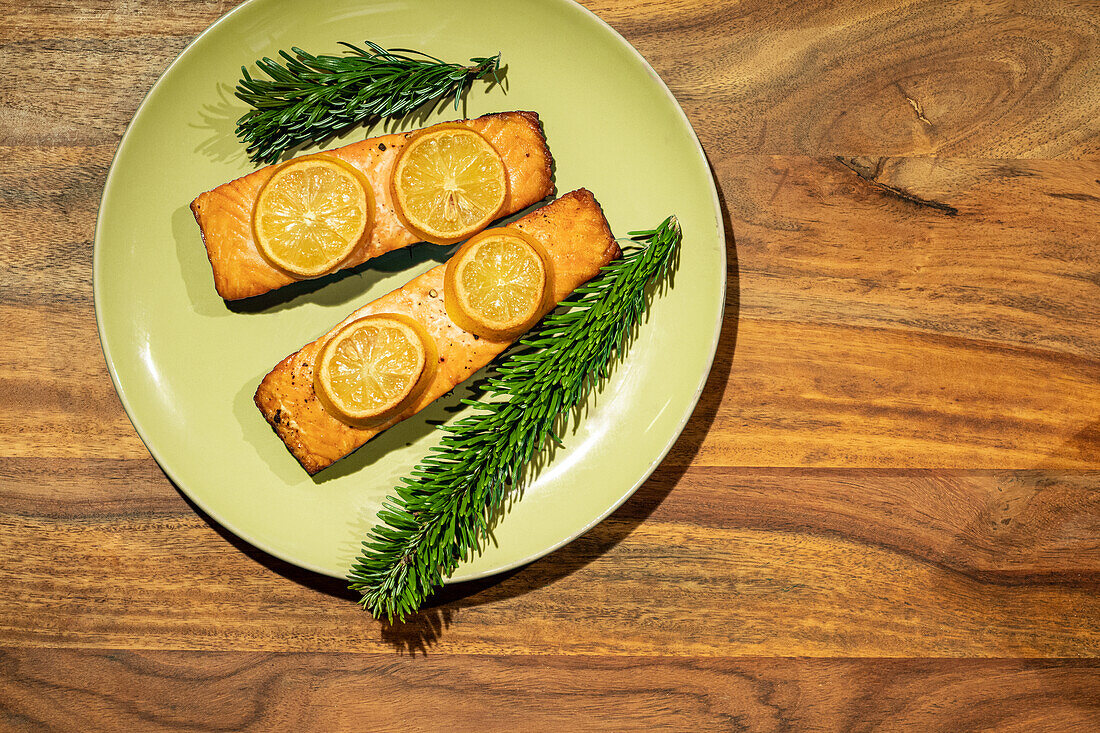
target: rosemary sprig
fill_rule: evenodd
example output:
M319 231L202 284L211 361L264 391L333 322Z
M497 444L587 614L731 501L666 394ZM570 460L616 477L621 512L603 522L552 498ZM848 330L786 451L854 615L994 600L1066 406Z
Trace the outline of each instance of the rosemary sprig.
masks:
M676 217L669 217L655 230L630 233L638 243L573 294L566 310L551 313L500 361L482 388L491 401L462 400L478 412L448 427L440 444L410 472L377 514L382 523L373 528L349 574L350 588L361 592L360 603L375 616L402 619L415 612L461 561L471 558L488 538L512 486L521 480L526 465L548 437L561 444L553 432L555 422L584 400L592 386L608 374L612 358L619 353L646 309L646 285L669 271L682 236Z
M463 91L475 80L498 74L501 56L471 58L469 66L445 62L427 54L407 49L386 50L367 40L365 49L342 42L350 51L341 56L327 55L314 56L296 47L278 52L284 63L265 57L255 63L270 79L253 78L245 66L234 95L253 107L238 120L236 132L254 163L272 163L286 150L307 142L320 142L351 125L388 117L400 117L430 102L453 96L456 110Z

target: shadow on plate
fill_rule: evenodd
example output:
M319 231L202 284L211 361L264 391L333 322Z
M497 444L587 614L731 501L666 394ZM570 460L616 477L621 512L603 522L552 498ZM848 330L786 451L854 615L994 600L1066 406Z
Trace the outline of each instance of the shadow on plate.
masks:
M315 279L299 281L260 295L236 301L223 301L227 310L236 314L264 314L275 313L307 303L325 306L341 306L359 298L383 276L400 272L420 272L425 264L435 266L446 261L455 248L420 242L385 254L367 261L355 267L346 269ZM342 319L342 315L332 323Z
M246 146L239 141L235 134L236 121L247 109L244 103L235 98L233 85L223 82L216 85L217 102L204 104L199 110L200 121L188 123L190 127L211 132L210 136L197 146L194 151L214 162L235 164L240 163L246 164Z
M197 315L209 317L276 313L308 303L326 307L344 306L356 300L381 280L397 273L416 272L445 262L456 247L436 245L422 242L387 253L354 267L315 279L300 281L254 297L233 301L226 301L219 297L214 287L212 272L198 228L188 204L179 207L172 215L172 228L182 280L185 284L189 301Z

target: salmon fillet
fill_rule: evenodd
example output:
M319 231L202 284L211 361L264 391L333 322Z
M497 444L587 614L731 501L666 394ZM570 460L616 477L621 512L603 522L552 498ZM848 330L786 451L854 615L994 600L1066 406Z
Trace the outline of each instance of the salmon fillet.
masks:
M448 317L444 303L444 265L440 265L376 300L358 309L327 333L284 359L263 379L255 394L255 403L281 440L309 474L314 474L352 452L384 430L422 410L502 353L513 342L496 342L478 338L454 324ZM313 388L313 364L325 342L350 321L377 313L398 313L408 315L422 324L438 346L439 358L438 370L423 396L384 425L367 429L351 427L330 415L319 402ZM549 254L554 277L553 304L541 313L541 317L582 284L597 275L600 268L621 254L599 205L590 192L582 189L567 194L511 224L541 242Z
M271 265L262 255L254 242L251 221L253 207L259 191L271 177L277 166L269 166L199 195L190 205L199 227L213 271L216 290L223 299L232 300L256 296L301 279ZM550 195L553 190L551 175L552 160L536 112L518 111L493 114L459 122L482 134L502 157L506 171L507 191L501 216L510 215ZM353 267L388 252L422 240L404 227L395 215L390 189L391 169L410 132L380 136L325 152L357 167L371 184L375 200L374 225L369 238L348 256L338 269Z

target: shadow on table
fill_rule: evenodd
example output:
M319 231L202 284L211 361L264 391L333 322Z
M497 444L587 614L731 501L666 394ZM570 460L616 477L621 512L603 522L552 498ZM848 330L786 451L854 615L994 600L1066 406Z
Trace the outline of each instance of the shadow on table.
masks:
M731 221L724 195L716 180L726 238L727 256L727 289L724 320L714 362L699 402L685 428L669 454L678 457L678 465L661 465L630 499L599 525L599 539L595 542L575 541L525 566L487 578L445 586L414 616L402 623L382 623L380 637L402 654L426 654L451 625L460 610L521 596L536 589L548 586L576 572L615 547L654 512L677 484L697 453L716 415L732 365L738 329L739 303L738 265ZM331 596L357 602L358 594L349 590L345 581L308 571L277 558L251 545L217 524L181 493L194 511L227 541L248 557L292 581Z

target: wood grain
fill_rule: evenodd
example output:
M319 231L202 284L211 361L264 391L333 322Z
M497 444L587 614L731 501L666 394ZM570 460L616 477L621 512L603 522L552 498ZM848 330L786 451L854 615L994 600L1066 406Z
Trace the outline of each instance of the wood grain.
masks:
M736 237L741 315L748 318L834 324L898 332L952 337L1014 347L1036 353L1094 357L1100 353L1100 302L1100 238L1095 219L1100 207L1100 161L1017 161L887 157L823 159L759 156L735 156L714 162Z
M732 154L883 155L922 155L1009 158L1095 158L1100 150L1100 98L1093 83L1100 70L1100 14L1092 2L984 2L980 0L842 0L792 0L702 4L689 0L667 2L591 0L585 3L625 35L659 71L692 120L711 159Z
M1005 348L983 341L925 336L919 333L740 318L731 371L724 390L703 395L704 404L714 407L718 416L710 428L698 423L685 429L703 445L689 460L705 465L954 468L1095 468L1100 457L1100 425L1094 407L1100 403L1100 364L1095 360L1021 348ZM674 451L668 460L680 463L690 458Z
M1100 649L1100 473L755 469L662 467L629 503L578 541L496 582L457 587L417 619L391 627L373 622L350 602L339 581L320 582L222 532L220 538L176 496L134 498L130 486L156 480L157 469L148 462L8 459L2 465L0 553L9 558L1 574L12 594L0 599L0 632L9 644L37 646L218 649L343 651L430 650L434 653L555 654L898 656L1094 656ZM37 508L43 479L57 472L49 517ZM300 583L278 579L271 569Z
M209 521L174 489L137 438L112 388L96 335L91 278L93 233L100 192L121 134L150 85L184 46L234 2L58 2L0 5L0 429L0 729L269 729L430 728L444 709L453 727L747 730L1095 730L1100 728L1100 236L1100 8L1072 0L933 0L736 2L585 0L645 55L683 104L713 167L729 237L728 301L716 362L696 413L661 467L630 501L584 537L535 563L497 578L448 588L414 620L393 626L370 620L339 581L312 575L264 554Z
M1089 731L1100 716L1096 663L956 660L769 660L543 656L468 656L415 659L343 654L276 654L38 650L0 651L0 722L13 731L49 728L266 731L276 729L363 730L439 730L441 714L451 730L627 730L770 731L809 729L823 731L920 730ZM1056 702L1047 696L1051 683L1061 690Z
M0 305L0 315L8 341L0 350L0 432L4 437L0 456L97 456L119 458L145 458L148 453L129 422L114 391L98 341L94 312L89 303L78 309L41 305L37 307ZM9 289L0 281L0 289Z

